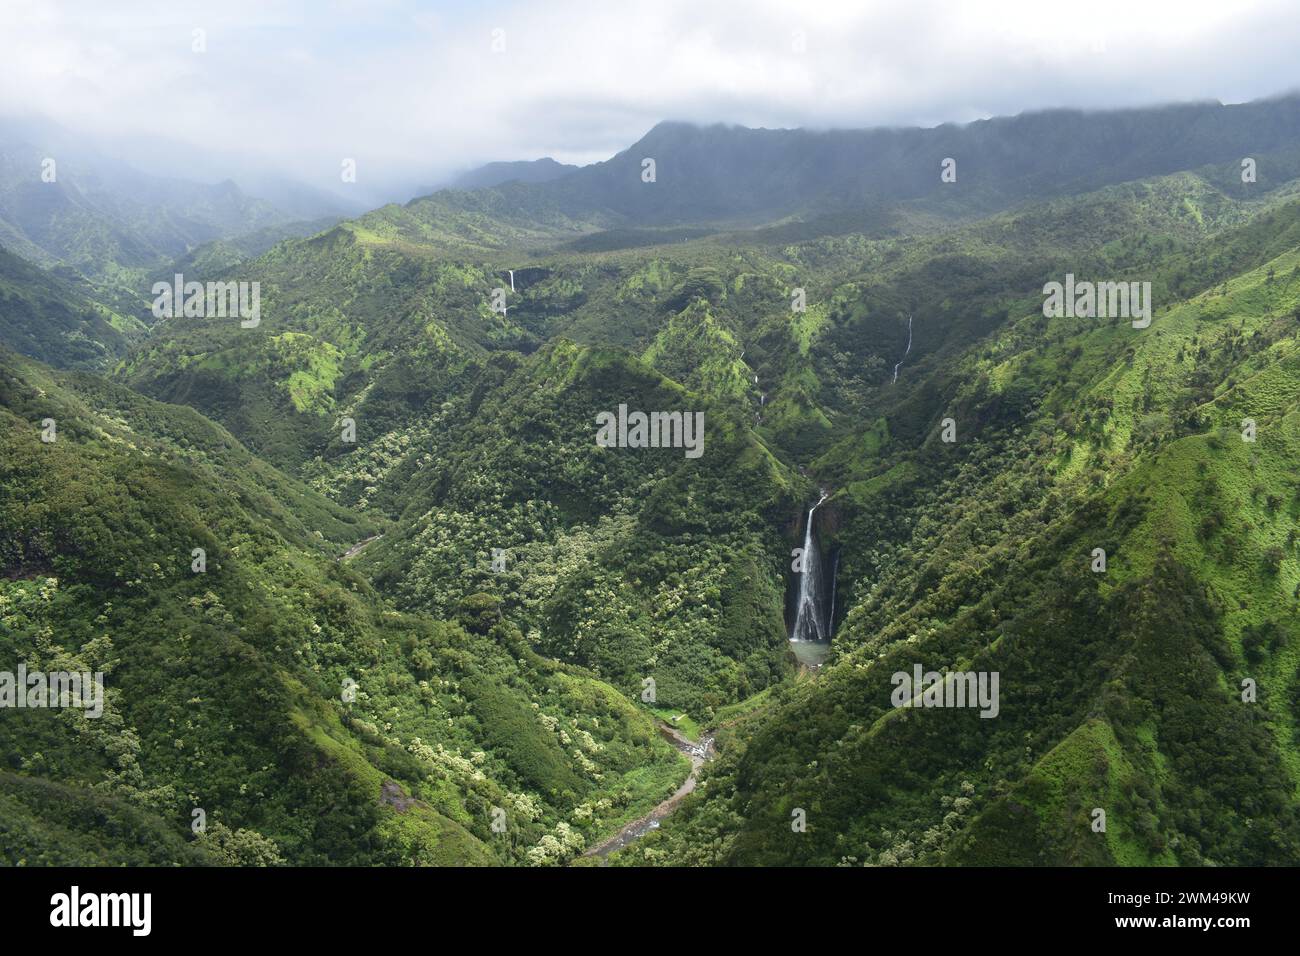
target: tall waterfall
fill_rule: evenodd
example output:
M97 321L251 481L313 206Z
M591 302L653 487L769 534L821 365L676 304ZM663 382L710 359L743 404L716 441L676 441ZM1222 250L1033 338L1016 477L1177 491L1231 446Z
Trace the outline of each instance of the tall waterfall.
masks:
M823 491L817 503L810 508L807 518L803 546L796 615L791 637L791 641L828 641L830 622L825 616L822 582L821 557L813 536L813 522L815 510L827 499L827 494Z

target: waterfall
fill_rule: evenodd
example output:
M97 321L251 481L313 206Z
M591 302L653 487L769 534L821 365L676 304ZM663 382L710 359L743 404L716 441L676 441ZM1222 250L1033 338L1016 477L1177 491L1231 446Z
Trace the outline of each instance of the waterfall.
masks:
M508 270L509 274L510 284L512 293L515 292L514 275L514 270Z
M894 366L893 377L893 384L897 381L898 370L909 353L912 343L912 317L909 313L908 320L908 339L907 344L903 358Z
M829 622L823 620L823 602L821 572L821 558L813 536L813 523L815 510L829 497L823 490L818 501L808 512L802 554L802 570L800 574L796 615L791 637L791 641L809 641L824 642L829 640Z

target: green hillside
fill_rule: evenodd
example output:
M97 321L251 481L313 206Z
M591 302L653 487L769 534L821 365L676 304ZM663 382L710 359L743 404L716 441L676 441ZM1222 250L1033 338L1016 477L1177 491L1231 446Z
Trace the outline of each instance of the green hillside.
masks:
M6 660L37 669L103 672L107 704L99 720L66 710L8 710L0 728L5 763L0 857L11 863L267 862L364 864L558 862L671 791L680 775L679 758L656 737L649 717L587 672L538 658L484 596L467 598L446 623L391 611L337 554L377 529L248 455L230 435L189 410L158 404L95 378L61 375L5 352L0 369L0 495L0 607ZM194 808L206 812L206 832L191 838ZM58 437L47 444L40 437L45 419L55 419ZM193 572L193 548L206 551L205 573ZM493 807L505 810L505 832L493 831ZM355 701L345 701L345 681L355 682ZM107 836L93 820L115 821Z
M1097 114L1056 111L932 129L813 132L662 124L607 163L436 194L281 238L280 225L186 249L140 276L179 270L260 285L261 323L251 329L230 318L121 319L82 278L1 255L0 376L0 622L9 660L106 673L109 708L100 722L61 711L15 710L0 721L0 859L19 863L568 864L671 796L689 771L656 717L716 746L681 806L610 859L622 865L1297 865L1300 849L1300 121L1291 97L1230 107L1208 104ZM791 567L811 519L835 636L822 665L795 656L789 643L800 580ZM1150 288L1151 316L1047 317L1044 285L1066 279ZM998 676L994 708L898 707L895 685L915 668ZM703 417L703 447L606 447L597 422L619 409ZM933 157L961 155L958 181L941 184ZM1242 148L1259 159L1258 182L1241 181ZM640 181L642 156L659 156L658 182Z
M966 357L922 407L896 409L885 434L840 468L864 470L834 498L844 551L871 557L848 592L835 661L819 679L784 689L737 731L700 791L663 831L626 852L627 862L1036 865L1295 862L1300 847L1297 815L1300 558L1294 526L1299 509L1296 340L1300 291L1293 205L1205 245L1209 258L1236 261L1239 274L1163 311L1147 331L1120 321L1015 319ZM1002 712L992 721L969 711L898 710L890 706L891 674L925 667L999 672ZM958 442L938 442L940 416L958 422ZM807 832L792 832L789 815L796 806L807 811ZM1106 571L1093 572L1093 548L1105 548ZM1243 418L1257 421L1254 441L1242 440ZM1097 808L1107 813L1104 834L1091 828ZM911 413L928 419L907 438Z

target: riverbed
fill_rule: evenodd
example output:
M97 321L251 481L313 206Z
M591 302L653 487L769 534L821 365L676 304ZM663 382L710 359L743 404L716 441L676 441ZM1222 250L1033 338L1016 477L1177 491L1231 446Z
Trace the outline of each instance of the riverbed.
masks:
M713 735L703 735L698 743L690 741L673 728L660 724L659 732L691 760L692 769L687 778L671 796L658 805L648 814L627 824L613 836L594 847L588 849L583 855L589 857L595 856L603 859L613 852L624 847L659 827L660 821L672 813L685 796L695 789L698 773L701 767L715 755Z

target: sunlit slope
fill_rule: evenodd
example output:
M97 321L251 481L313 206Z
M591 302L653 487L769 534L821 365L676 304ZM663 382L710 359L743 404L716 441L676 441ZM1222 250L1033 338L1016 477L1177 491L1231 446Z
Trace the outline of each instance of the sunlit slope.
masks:
M0 344L59 367L107 371L135 343L144 338L147 328L139 319L122 315L103 305L92 301L66 276L56 276L0 247Z
M103 672L108 704L98 720L70 710L6 710L0 729L4 765L0 855L11 862L270 862L383 864L561 862L671 792L681 774L680 758L656 736L648 716L588 673L537 658L489 601L465 601L449 623L389 611L361 577L335 559L342 545L375 529L247 454L230 435L190 410L161 405L92 377L62 375L5 352L0 363L0 542L0 611L6 668ZM130 839L96 838L96 820L117 820ZM62 856L40 848L66 831L76 836ZM493 807L504 810L505 831L493 830ZM46 419L55 421L55 440L40 440ZM203 810L204 836L192 832L196 809ZM194 548L203 548L204 572L194 572Z
M470 404L453 404L431 428L413 432L382 482L396 485L404 508L393 531L366 553L361 562L379 589L392 593L401 605L443 613L476 589L492 594L538 649L552 657L589 666L634 697L653 679L659 703L701 714L764 688L786 670L781 525L802 499L805 482L781 464L726 402L684 388L622 350L584 348L561 340L526 359L494 360L491 387L477 388ZM596 416L620 407L702 417L703 432L696 456L684 447L638 448L598 447ZM501 553L502 566L493 567L494 550Z
M1252 264L1190 299L1168 303L1144 331L1123 320L1048 320L1030 313L970 352L952 375L952 393L931 391L921 443L901 461L904 427L878 427L858 465L865 472L832 500L851 574L872 573L843 583L851 608L837 636L840 657L820 679L782 690L744 724L699 793L659 835L628 854L631 861L765 863L1259 864L1300 860L1296 789L1300 781L1296 518L1300 513L1300 363L1296 359L1300 273L1289 211L1205 248L1210 261ZM895 709L891 677L920 663L927 670L973 670L1000 674L1000 712L988 720L972 709ZM956 421L957 441L939 441L940 418ZM790 827L795 810L807 812L806 833ZM1097 548L1106 551L1106 571L1096 572Z
M1162 263L1158 296L1187 295L1199 279L1231 274L1233 259L1205 260L1200 245L1287 200L1291 180L1259 185L1254 191L1232 186L1225 164L1057 199L971 222L932 223L916 232L878 238L860 230L781 243L761 230L719 234L631 249L587 252L569 248L554 231L534 239L511 232L514 212L476 193L484 228L500 231L490 243L439 238L466 214L444 197L381 210L234 265L215 277L260 283L262 322L251 330L232 320L181 318L163 321L118 372L124 381L154 397L192 405L229 428L256 452L290 471L336 454L341 418L352 417L370 445L430 416L447 397L469 391L485 358L496 351L530 352L556 337L636 351L683 386L731 398L765 439L803 465L893 398L891 369L904 355L909 314L915 318L914 348L906 360L907 380L932 372L1004 322L1017 300L1038 291L1043 275L1067 263L1079 273L1123 274Z

